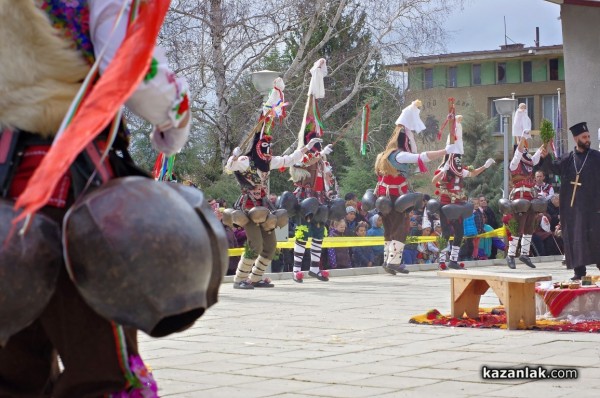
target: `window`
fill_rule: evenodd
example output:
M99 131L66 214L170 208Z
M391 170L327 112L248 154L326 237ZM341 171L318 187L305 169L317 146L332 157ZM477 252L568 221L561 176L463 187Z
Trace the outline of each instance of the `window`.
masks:
M447 87L457 87L457 67L453 66L454 67L448 67L447 72Z
M497 63L497 83L499 84L506 83L506 63Z
M532 82L532 62L530 61L525 61L522 63L523 75L523 82Z
M555 130L563 126L558 126L558 95L546 95L542 97L542 104L543 108L542 111L543 117L551 122Z
M555 140L555 148L559 156L567 151L568 143L571 140L566 138L563 134L562 118L559 111L558 95L546 95L542 97L542 117L550 121L551 122L556 133Z
M433 88L433 69L429 68L424 70L424 88L427 89Z
M473 79L472 84L475 85L481 85L481 64L473 64L472 67L472 73Z
M549 60L549 80L559 80L559 62L558 58L554 58Z

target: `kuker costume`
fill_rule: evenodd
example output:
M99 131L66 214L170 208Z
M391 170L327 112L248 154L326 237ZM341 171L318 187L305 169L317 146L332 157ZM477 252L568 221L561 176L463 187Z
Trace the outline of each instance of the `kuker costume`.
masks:
M155 181L134 165L127 150L129 137L120 113L123 104L155 126L150 139L156 149L172 155L185 144L189 131L189 98L186 83L171 72L161 51L154 46L170 1L155 0L132 4L123 0L63 0L18 1L0 0L0 129L0 243L0 396L96 397L157 396L157 386L137 351L137 328L156 338L186 329L217 300L218 289L227 267L227 244L223 230L199 190ZM64 368L58 368L59 355Z

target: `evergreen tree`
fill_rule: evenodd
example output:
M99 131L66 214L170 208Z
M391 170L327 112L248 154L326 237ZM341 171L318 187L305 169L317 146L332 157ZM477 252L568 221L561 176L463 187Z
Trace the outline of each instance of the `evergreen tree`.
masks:
M488 158L498 159L499 155L496 150L496 145L492 134L493 128L496 123L496 119L490 119L484 114L475 110L473 106L469 106L464 114L462 123L464 147L465 153L463 157L463 165L467 167L470 166L477 168L483 165ZM465 179L465 190L468 196L473 197L486 196L489 206L498 214L498 200L502 197L503 175L503 162L499 162L486 170L477 177Z

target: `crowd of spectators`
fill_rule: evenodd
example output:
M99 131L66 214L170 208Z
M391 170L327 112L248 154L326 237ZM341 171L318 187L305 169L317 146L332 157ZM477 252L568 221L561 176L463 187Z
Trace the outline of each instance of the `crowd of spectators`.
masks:
M489 206L485 195L469 199L474 205L473 215L464 220L464 241L459 254L459 261L486 259L494 259L507 248L504 240L494 236L477 236L492 231L502 226L501 220ZM533 236L530 256L562 255L563 249L560 225L559 202L559 194L555 193L551 185L546 183L544 173L540 169L535 175L539 193L538 197L548 201L547 211L536 216L536 229ZM403 264L437 263L441 252L447 248L440 246L441 227L440 221L434 214L411 212L408 218L409 238L405 246L402 258ZM346 205L346 214L343 219L330 223L327 227L327 237L383 237L383 220L376 210L365 211L354 193L349 193L344 198ZM339 247L323 249L322 268L331 269L382 266L384 259L384 245L370 246L353 245L352 247ZM293 262L293 249L278 249L272 264L272 272L288 272L292 270ZM246 240L244 228L224 226L229 243L230 248L243 247ZM210 203L219 218L227 205L224 200L211 200ZM229 266L228 275L234 275L240 256L231 256ZM305 254L303 270L308 269L310 264L310 254ZM288 236L294 237L294 220L290 220ZM433 237L427 241L409 239L421 236ZM271 194L268 199L275 205L278 195ZM425 195L425 202L429 200L429 196Z

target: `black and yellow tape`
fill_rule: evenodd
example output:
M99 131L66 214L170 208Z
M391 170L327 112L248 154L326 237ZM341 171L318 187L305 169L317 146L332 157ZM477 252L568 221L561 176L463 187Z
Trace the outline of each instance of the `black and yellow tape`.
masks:
M326 237L323 241L322 248L348 247L369 246L382 246L384 243L384 237ZM501 238L505 236L505 230L504 226L495 230L467 238L488 238L497 237ZM438 237L436 236L410 236L405 243L416 243L435 242ZM277 249L294 249L295 238L289 238L288 241L277 242ZM229 249L229 256L241 256L245 250L243 248L233 248ZM309 239L307 243L307 248L310 248L311 244L311 239Z

